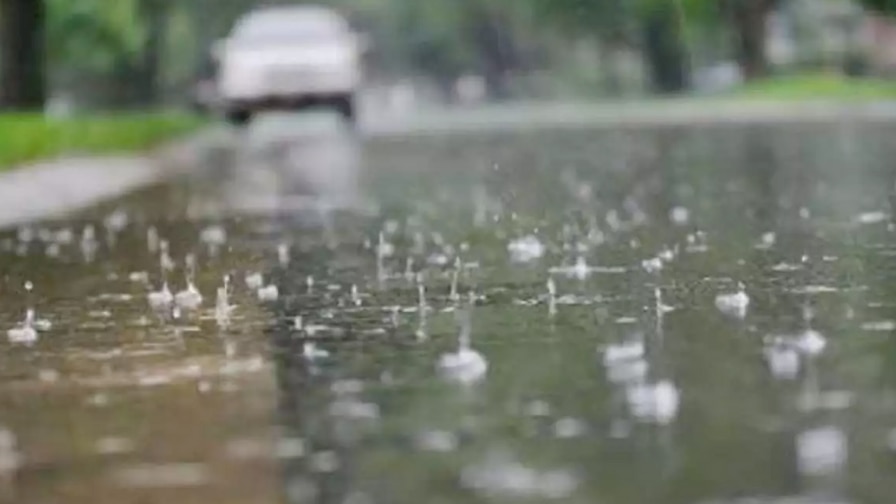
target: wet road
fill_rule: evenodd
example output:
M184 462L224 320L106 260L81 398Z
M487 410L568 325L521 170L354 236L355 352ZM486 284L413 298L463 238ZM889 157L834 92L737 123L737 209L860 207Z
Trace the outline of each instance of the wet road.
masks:
M209 163L193 175L62 220L4 232L0 243L0 432L0 503L437 503L478 502L655 503L888 503L896 490L896 343L896 235L892 217L896 125L862 123L762 125L547 128L360 137L328 124L280 117L259 123L210 155Z

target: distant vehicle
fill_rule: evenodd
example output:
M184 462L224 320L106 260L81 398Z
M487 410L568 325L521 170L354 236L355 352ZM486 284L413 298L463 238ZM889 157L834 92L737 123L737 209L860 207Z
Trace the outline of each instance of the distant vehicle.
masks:
M366 49L363 39L353 31L346 19L336 12L323 6L292 6L263 7L248 13L238 20L227 38L216 43L212 50L218 66L216 85L217 101L231 123L242 125L250 121L253 114L266 110L293 110L315 105L325 105L335 108L347 121L354 122L356 118L355 96L361 83L361 56Z

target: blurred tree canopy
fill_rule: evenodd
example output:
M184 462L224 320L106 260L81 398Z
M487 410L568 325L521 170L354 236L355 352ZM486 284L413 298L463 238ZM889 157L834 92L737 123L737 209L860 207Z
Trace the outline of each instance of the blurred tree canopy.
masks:
M215 33L225 30L236 17L256 2L244 0L0 0L0 36L3 42L0 73L4 76L2 104L7 108L39 108L44 104L47 86L76 95L89 105L108 107L144 106L159 103L169 85L180 85L180 94L184 94L186 84L191 81Z
M592 86L609 93L621 93L628 89L632 58L636 58L654 92L679 92L691 86L691 74L701 61L727 59L735 61L746 79L762 77L770 71L765 51L768 14L790 0L317 0L343 10L372 41L373 51L368 57L372 76L385 80L400 76L426 76L448 96L458 78L466 74L481 75L492 98L511 97L517 90L520 75L546 75L556 81L587 73ZM185 100L198 73L209 61L208 47L217 38L224 36L236 17L258 5L303 3L295 0L0 0L0 77L3 83L2 102L8 107L41 107L47 95L71 94L84 106L114 107L141 106ZM885 13L896 13L896 0L860 0L866 8Z

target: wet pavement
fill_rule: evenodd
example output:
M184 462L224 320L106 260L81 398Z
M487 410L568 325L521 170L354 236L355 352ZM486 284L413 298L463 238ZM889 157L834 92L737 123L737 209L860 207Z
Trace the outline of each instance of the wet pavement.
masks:
M0 503L393 503L522 502L609 503L889 503L896 490L896 339L896 230L892 218L896 124L854 122L592 128L529 127L525 130L366 137L329 125L309 126L296 117L262 122L231 140L202 171L65 219L9 230L0 241L0 464Z

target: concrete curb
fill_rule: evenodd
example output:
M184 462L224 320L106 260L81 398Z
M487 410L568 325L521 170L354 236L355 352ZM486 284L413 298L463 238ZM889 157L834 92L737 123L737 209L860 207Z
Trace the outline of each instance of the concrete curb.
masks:
M170 142L147 152L126 155L66 157L30 163L0 174L0 230L31 222L59 217L180 174L201 163L205 152L218 136L217 129L207 129L193 135Z

